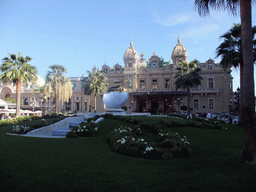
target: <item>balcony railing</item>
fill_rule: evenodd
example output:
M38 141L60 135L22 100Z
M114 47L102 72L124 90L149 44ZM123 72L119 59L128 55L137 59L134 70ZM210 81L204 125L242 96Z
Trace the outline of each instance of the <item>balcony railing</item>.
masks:
M164 88L164 91L171 91L171 88Z
M156 88L153 88L152 87L151 92L157 92L160 91Z
M147 89L145 88L139 88L138 87L137 92L147 92Z
M191 89L191 92L204 93L217 93L220 91L217 89L208 88L206 89L198 89L195 88Z

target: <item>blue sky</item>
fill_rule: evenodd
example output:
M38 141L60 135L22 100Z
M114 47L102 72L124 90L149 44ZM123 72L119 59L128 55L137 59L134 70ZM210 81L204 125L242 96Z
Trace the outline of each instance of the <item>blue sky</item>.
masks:
M240 15L233 16L223 11L211 11L210 17L203 18L199 16L194 7L194 0L167 1L163 0L155 1L147 0L110 0L106 1L100 0L71 0L73 1L61 0L2 0L0 3L0 24L1 28L0 43L0 58L8 57L8 53L16 53L21 52L23 56L29 56L33 58L30 64L37 67L39 75L44 78L51 64L60 64L66 67L68 72L65 76L72 77L86 75L86 70L91 70L94 64L99 68L105 63L111 67L118 63L124 66L123 59L123 54L130 45L131 35L133 40L134 46L139 54L144 53L146 59L150 58L155 51L160 58L161 56L167 61L171 60L171 54L173 49L177 42L178 35L180 36L181 42L187 50L189 62L196 59L203 63L210 58L218 62L220 58L215 59L216 54L215 50L222 41L219 37L230 29L234 23L240 23ZM239 85L239 70L233 70L232 75L234 77L233 86L234 91ZM252 22L255 26L256 12L256 8L253 6L252 15Z

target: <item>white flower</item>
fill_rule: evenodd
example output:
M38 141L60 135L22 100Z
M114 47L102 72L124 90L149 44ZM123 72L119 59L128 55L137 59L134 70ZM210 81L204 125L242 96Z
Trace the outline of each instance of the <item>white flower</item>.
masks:
M80 130L83 131L83 129Z
M141 141L144 141L144 139L141 139Z
M132 138L133 141L136 141L134 140L136 139Z
M121 142L123 145L126 141L124 138L122 138Z
M140 130L140 128L137 129Z
M145 147L147 148L144 150L149 151L153 150L153 147Z
M77 132L80 132L80 129L78 129Z
M127 138L127 136L124 137Z
M160 135L163 136L163 134Z
M147 142L144 142L144 144L147 144Z

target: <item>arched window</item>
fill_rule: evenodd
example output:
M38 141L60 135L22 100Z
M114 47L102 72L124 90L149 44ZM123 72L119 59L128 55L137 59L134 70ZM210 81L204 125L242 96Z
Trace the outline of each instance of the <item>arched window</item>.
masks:
M7 93L5 96L5 98L10 98L10 93Z
M28 105L28 99L26 97L24 100L24 105Z

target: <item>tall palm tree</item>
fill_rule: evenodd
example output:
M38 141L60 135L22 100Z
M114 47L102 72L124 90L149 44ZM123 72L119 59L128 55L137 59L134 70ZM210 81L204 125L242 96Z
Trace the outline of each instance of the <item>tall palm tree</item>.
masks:
M55 107L56 113L59 113L59 107L60 101L67 100L66 96L67 97L70 98L72 94L72 89L70 81L62 74L67 72L67 70L64 66L55 64L48 67L52 70L48 71L48 72L46 76L46 83L49 84L50 87L54 89L55 95ZM67 90L63 90L66 88L68 88ZM65 96L62 95L65 94Z
M227 32L220 37L224 39L224 41L220 44L216 50L217 55L215 56L217 57L221 56L220 66L221 64L224 69L226 69L232 67L236 68L240 67L240 84L241 90L243 90L243 62L242 43L242 39L241 24L234 24L232 28ZM256 41L254 38L254 36L256 32L256 27L255 25L252 29L253 45L253 60L255 63L256 59ZM241 117L242 115L241 110L240 110L239 111L239 121L242 125ZM241 100L240 105L240 109L242 108L243 103ZM240 94L242 98L243 96L243 92L241 91Z
M96 114L96 95L101 92L105 92L107 90L107 86L108 82L107 83L107 78L103 72L101 71L95 70L97 71L91 71L93 72L88 71L88 78L87 82L84 87L85 93L87 95L95 94L94 95L94 111Z
M244 124L244 129L245 133L244 138L244 147L241 158L243 161L247 161L251 162L255 160L256 162L256 139L254 123L255 110L254 89L254 76L253 55L253 51L252 28L252 21L251 17L252 13L251 14L252 9L251 8L252 0L195 0L195 5L198 9L200 15L204 16L209 15L209 6L216 9L222 8L231 11L232 14L236 14L238 9L238 5L240 5L240 14L242 29L243 65L243 90L241 90L243 93L242 101L243 105L241 109L242 117L242 121Z
M20 93L21 83L26 84L35 82L37 79L37 70L35 66L31 66L28 62L29 62L33 59L28 56L24 57L19 52L17 57L15 54L9 54L10 57L6 57L2 59L3 61L2 65L0 67L1 72L2 70L2 74L0 76L0 80L4 82L11 82L16 85L16 117L20 116Z
M187 99L188 115L190 112L190 89L193 87L201 84L202 76L201 78L200 73L201 69L199 67L199 62L196 60L193 61L189 63L185 62L180 62L178 63L179 67L176 68L177 72L175 76L175 82L176 90L181 88L182 89L187 90Z

